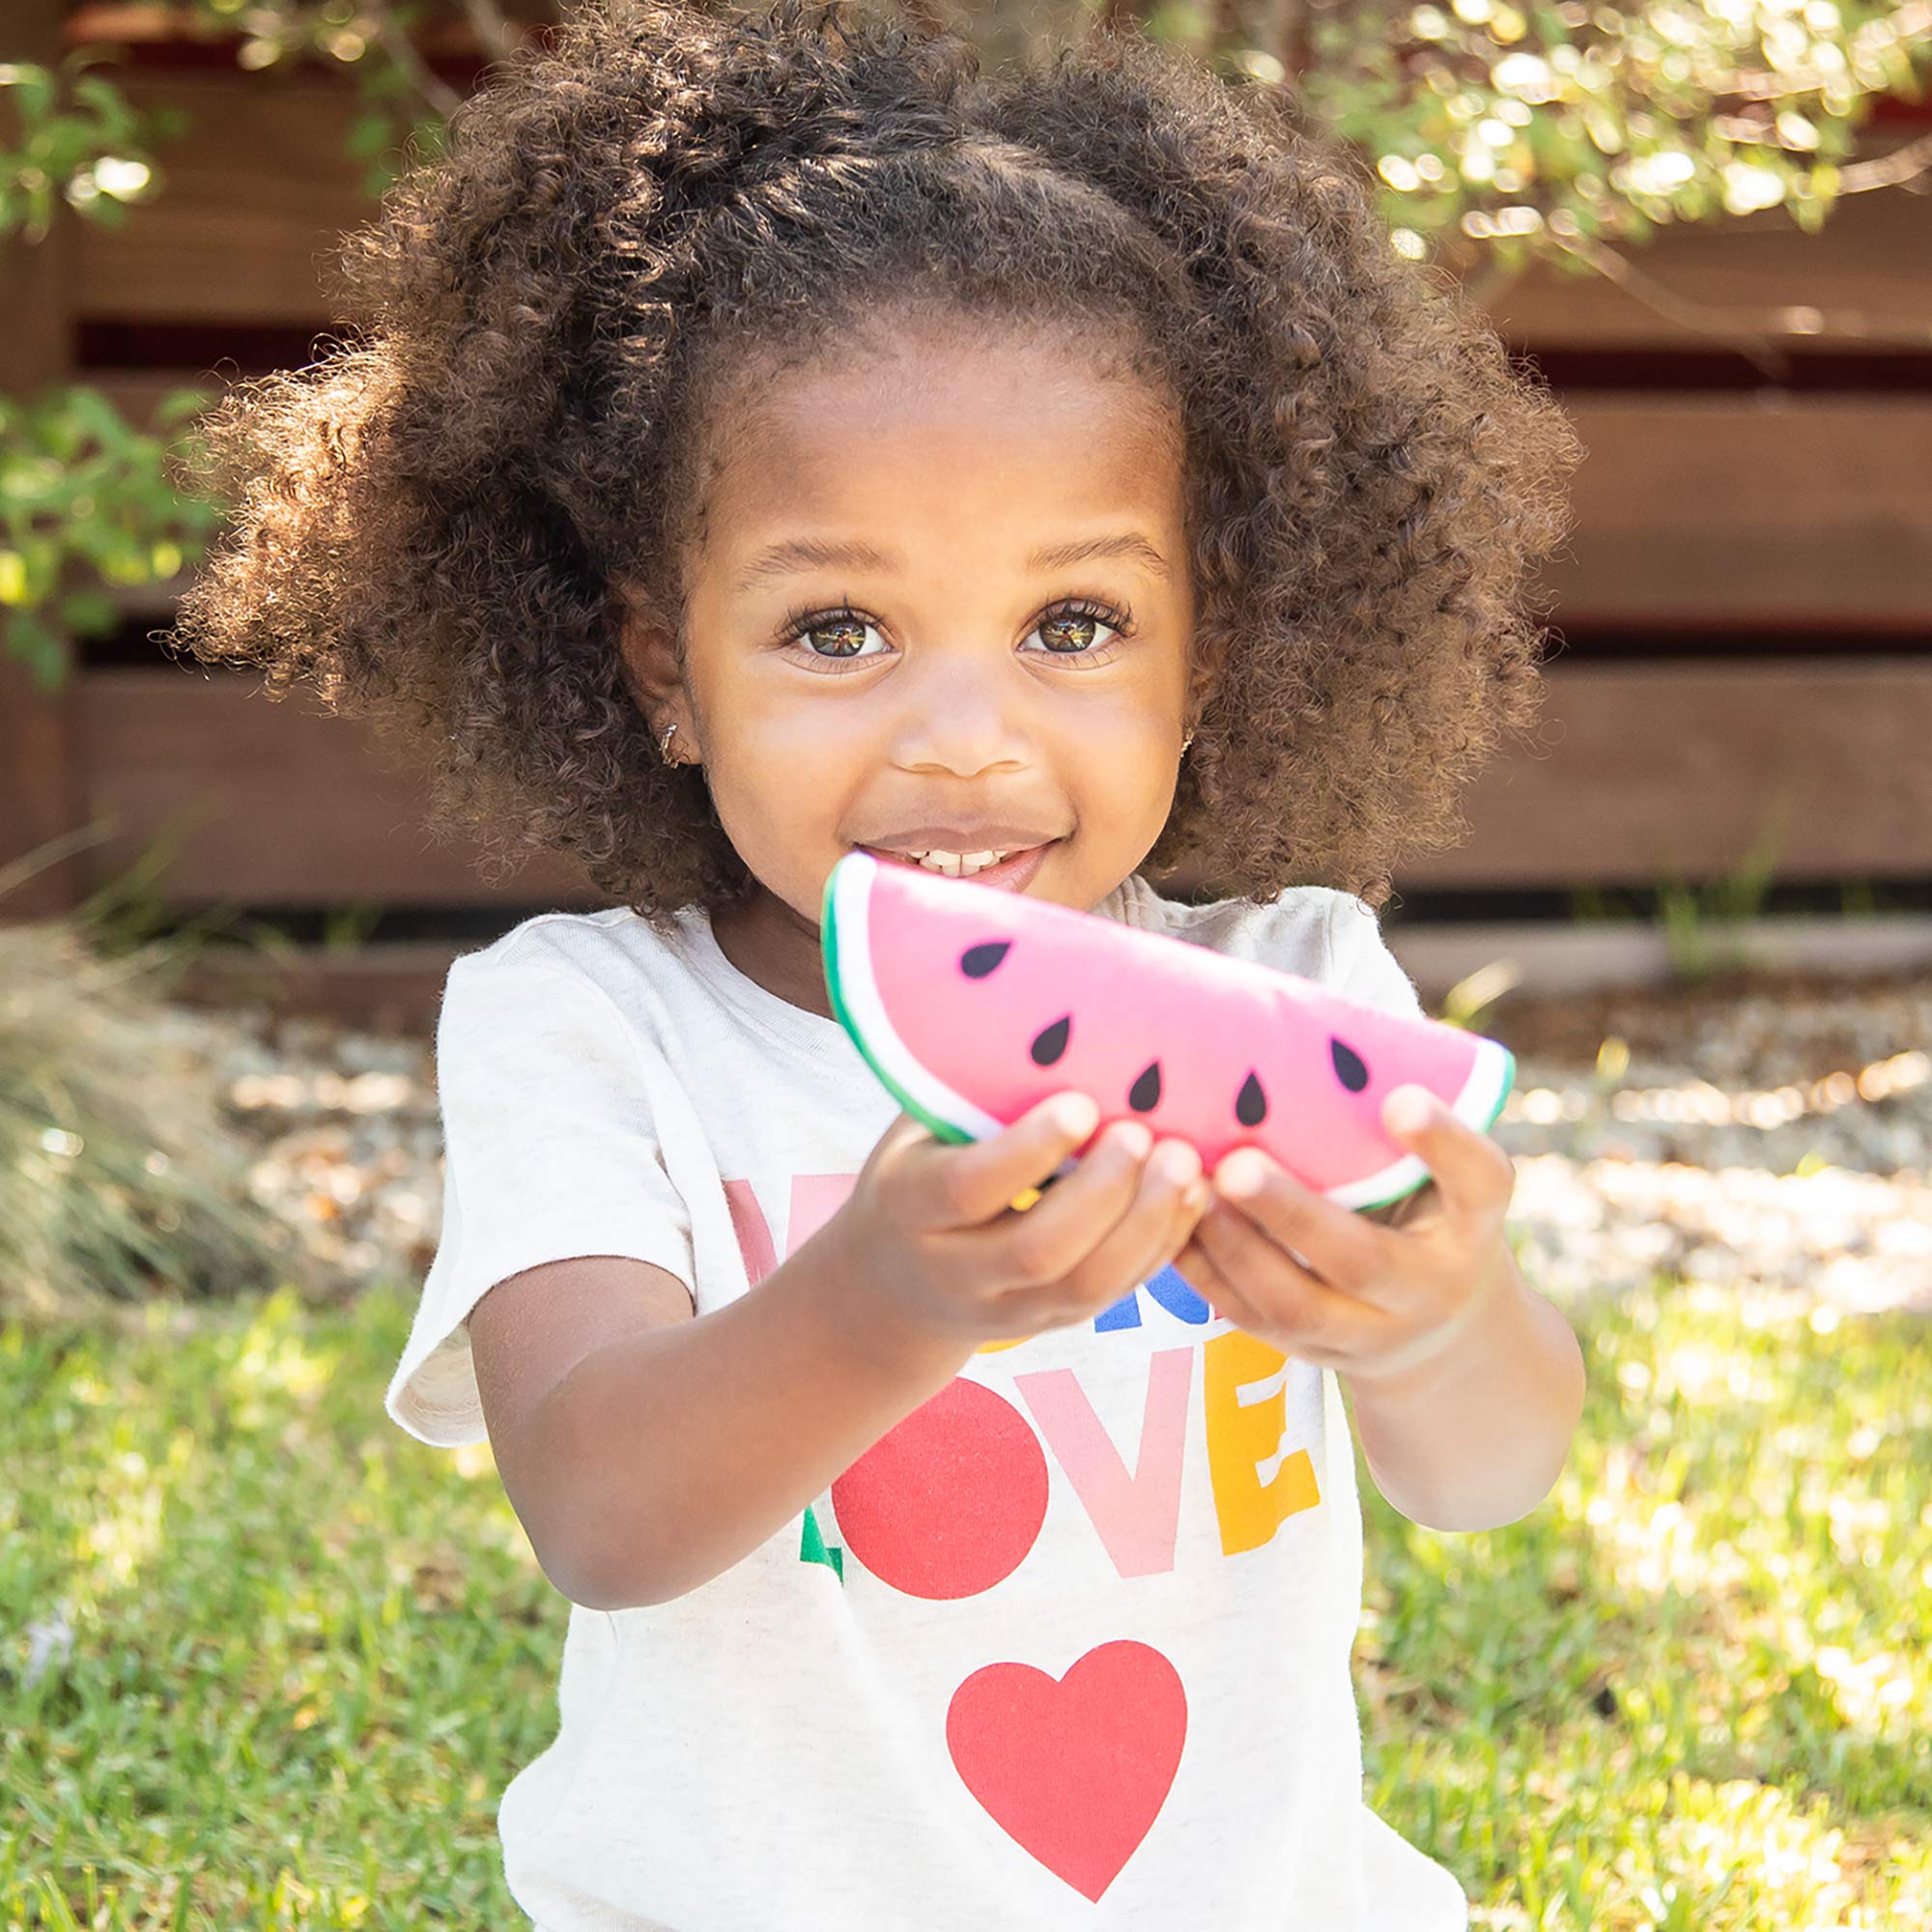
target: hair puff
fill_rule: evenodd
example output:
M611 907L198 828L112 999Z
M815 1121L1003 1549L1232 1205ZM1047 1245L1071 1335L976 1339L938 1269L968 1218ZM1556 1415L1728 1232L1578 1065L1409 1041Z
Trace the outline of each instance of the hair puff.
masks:
M626 680L618 639L630 599L681 622L680 555L695 509L696 454L734 372L754 350L805 356L888 292L989 318L1115 330L1179 405L1197 621L1191 658L1206 696L1167 825L1146 864L1159 874L1186 857L1206 881L1261 903L1293 883L1329 883L1383 904L1398 859L1463 837L1457 797L1506 731L1526 733L1543 692L1523 582L1568 527L1564 482L1582 451L1556 403L1516 370L1484 313L1394 250L1362 164L1308 133L1292 95L1221 81L1190 59L1130 33L989 76L963 38L801 0L755 14L612 0L524 52L454 115L444 152L405 174L342 256L353 335L312 367L237 387L203 423L211 480L235 505L230 527L182 606L176 637L201 662L261 667L271 697L304 678L337 710L370 717L429 777L433 830L476 836L496 877L533 849L575 853L596 889L661 924L685 904L723 905L750 884L696 766L667 766Z

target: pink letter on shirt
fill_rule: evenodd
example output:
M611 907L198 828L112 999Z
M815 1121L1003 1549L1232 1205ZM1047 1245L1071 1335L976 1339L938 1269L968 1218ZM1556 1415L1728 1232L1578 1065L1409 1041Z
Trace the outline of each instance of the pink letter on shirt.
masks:
M793 1178L787 1232L787 1256L793 1253L814 1235L845 1202L852 1192L858 1176L849 1174L800 1175Z
M758 1286L777 1264L775 1241L750 1180L727 1178L722 1183L746 1269L748 1288ZM846 1200L856 1182L857 1175L804 1175L793 1177L786 1237L787 1258L823 1226Z
M746 1270L748 1287L755 1288L776 1265L775 1248L768 1223L749 1180L732 1179L724 1180L724 1190Z
M1136 1471L1131 1477L1070 1368L1015 1376L1014 1381L1049 1448L1065 1471L1122 1577L1167 1573L1174 1569L1188 1400L1195 1350L1180 1348L1152 1352L1149 1358L1149 1382Z

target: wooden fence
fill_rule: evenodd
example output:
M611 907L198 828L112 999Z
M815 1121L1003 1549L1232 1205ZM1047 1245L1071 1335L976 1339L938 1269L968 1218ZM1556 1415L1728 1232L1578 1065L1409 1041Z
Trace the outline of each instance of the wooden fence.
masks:
M1708 880L1734 869L1781 812L1780 882L1932 881L1932 194L1896 187L1847 198L1814 237L1777 212L1661 234L1628 254L1653 296L1534 270L1490 302L1510 348L1545 371L1589 452L1573 487L1577 528L1547 581L1562 648L1548 668L1543 752L1502 752L1465 800L1473 834L1459 849L1414 864L1397 881L1405 894L1654 885L1668 872ZM179 839L163 894L174 907L490 909L599 903L573 865L537 861L494 893L475 873L473 851L429 843L418 784L374 751L363 728L298 698L271 706L245 674L192 671L159 657L146 637L168 619L176 585L123 597L124 631L79 650L72 683L56 701L35 696L12 660L0 659L0 859L108 813L119 830L0 903L0 918L39 917L120 874L164 832ZM330 326L319 273L340 232L371 213L341 140L355 104L349 83L314 71L244 75L228 53L149 47L121 76L137 102L184 107L192 130L163 152L166 189L116 232L71 221L57 242L0 270L0 376L13 387L76 375L140 411L224 360L243 373L306 358L309 339ZM1878 156L1932 126L1932 108L1888 101L1868 128L1862 152ZM61 31L55 0L21 0L45 38ZM1775 381L1736 350L1740 341L1781 358Z

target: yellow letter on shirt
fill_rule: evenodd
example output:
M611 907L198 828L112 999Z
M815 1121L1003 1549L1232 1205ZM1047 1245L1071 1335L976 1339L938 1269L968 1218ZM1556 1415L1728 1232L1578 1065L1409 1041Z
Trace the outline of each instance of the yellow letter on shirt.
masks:
M1284 1456L1285 1402L1281 1374L1289 1357L1241 1330L1231 1329L1207 1341L1204 1347L1205 1416L1210 1473L1224 1554L1231 1555L1266 1545L1289 1516L1314 1506L1321 1499L1311 1460L1305 1448ZM1267 1394L1241 1402L1242 1388L1270 1382ZM1262 1465L1278 1461L1279 1466L1268 1481L1262 1480Z

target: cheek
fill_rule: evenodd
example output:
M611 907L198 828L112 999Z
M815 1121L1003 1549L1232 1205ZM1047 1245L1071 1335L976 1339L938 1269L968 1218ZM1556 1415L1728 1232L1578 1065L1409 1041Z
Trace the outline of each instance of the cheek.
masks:
M715 694L712 731L706 745L706 762L715 783L756 801L760 811L780 813L787 823L810 820L837 807L844 775L852 769L857 732L836 705L812 704L805 695L783 689L783 679L746 675L731 680Z
M1130 806L1151 799L1161 804L1177 774L1179 742L1179 699L1170 713L1143 693L1128 701L1087 709L1076 707L1067 733L1069 754L1094 790Z

